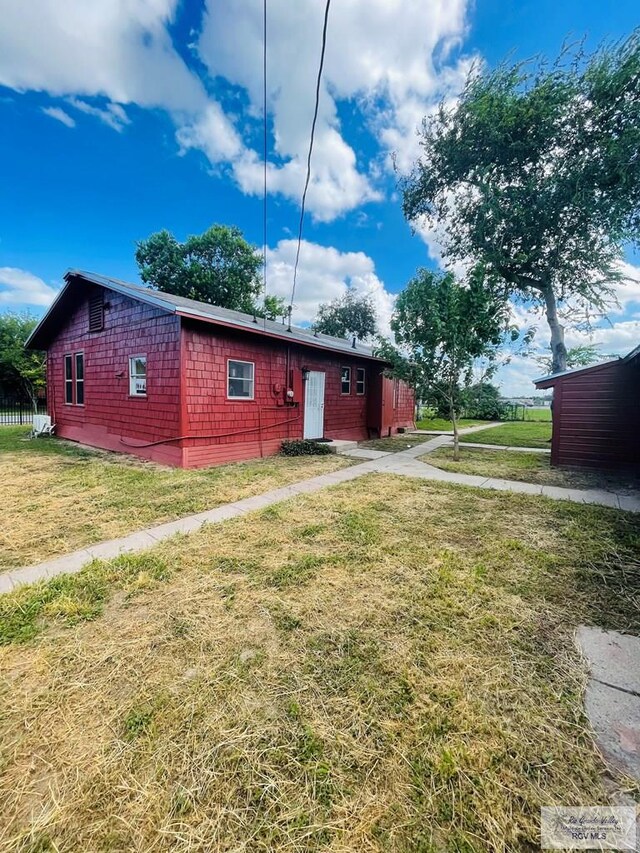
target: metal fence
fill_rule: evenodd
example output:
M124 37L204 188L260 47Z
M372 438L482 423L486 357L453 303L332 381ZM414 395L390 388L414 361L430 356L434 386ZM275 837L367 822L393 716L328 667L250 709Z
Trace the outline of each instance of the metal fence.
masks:
M18 398L4 398L0 397L0 426L13 425L28 425L32 423L34 413L34 409L32 403ZM46 414L47 408L45 399L39 399L37 403L37 414Z

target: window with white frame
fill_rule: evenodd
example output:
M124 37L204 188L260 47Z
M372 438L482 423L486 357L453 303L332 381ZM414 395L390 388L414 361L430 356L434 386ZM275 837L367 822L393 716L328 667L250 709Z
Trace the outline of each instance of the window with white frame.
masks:
M360 367L356 369L356 395L365 395L365 368L360 368Z
M250 362L234 360L228 360L228 388L227 395L229 399L254 399L254 363Z
M75 354L75 401L76 405L84 405L84 352L79 352Z
M351 391L351 367L341 367L341 395L349 395Z
M129 358L129 392L130 396L140 397L146 396L147 390L147 355L136 355Z
M69 354L64 356L64 366L65 388L65 404L73 404L73 364L72 355Z

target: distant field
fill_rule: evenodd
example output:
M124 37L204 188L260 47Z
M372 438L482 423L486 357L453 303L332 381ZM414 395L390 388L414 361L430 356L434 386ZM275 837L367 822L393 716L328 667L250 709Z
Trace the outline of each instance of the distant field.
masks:
M527 421L551 421L552 417L551 409L548 407L534 407L530 408L526 408L524 420Z

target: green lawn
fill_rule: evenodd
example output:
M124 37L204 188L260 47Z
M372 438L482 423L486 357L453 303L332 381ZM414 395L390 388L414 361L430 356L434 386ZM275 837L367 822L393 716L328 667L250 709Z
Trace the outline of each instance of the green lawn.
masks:
M334 456L293 458L273 457L197 470L185 470L156 465L128 455L89 450L55 438L28 440L28 428L0 427L0 503L3 517L0 532L0 571L41 561L106 539L115 538L145 527L198 512L344 467L353 463L343 457Z
M639 632L640 519L629 513L529 496L475 490L397 477L374 475L167 541L149 551L90 566L82 572L0 597L0 772L0 844L8 851L178 851L247 850L268 853L372 853L521 851L538 849L540 805L610 803L614 795L582 710L585 669L572 637L578 623Z
M552 417L552 413L550 407L532 407L530 408L525 408L525 421L551 421Z
M640 477L632 475L628 476L596 472L550 468L550 455L511 451L487 450L472 448L461 448L459 461L453 460L453 449L448 446L422 456L422 461L447 471L482 476L580 489L603 489L626 494L640 493Z
M452 430L453 428L451 421L441 418L431 418L429 419L423 419L416 422L416 428L419 429L441 431L447 432ZM460 428L475 426L483 423L483 421L463 418L459 420L458 424Z
M461 442L481 443L512 446L538 447L550 449L551 429L551 422L510 422L465 436L460 437Z

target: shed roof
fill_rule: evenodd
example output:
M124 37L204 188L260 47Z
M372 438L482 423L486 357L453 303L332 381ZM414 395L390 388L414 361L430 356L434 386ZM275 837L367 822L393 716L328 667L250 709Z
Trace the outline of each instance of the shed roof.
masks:
M533 380L537 389L545 389L551 387L559 380L569 376L574 376L597 370L615 364L628 362L640 356L640 345L624 356L607 360L583 367L576 368L563 371L552 374Z
M183 317L224 326L325 350L347 353L352 356L385 362L373 355L373 349L361 343L353 344L348 340L315 332L311 329L293 326L289 327L279 322L257 318L251 315L152 289L95 273L71 268L65 275L65 285L26 342L26 346L35 349L44 349L55 326L64 297L74 282L82 281L109 289L167 312Z

